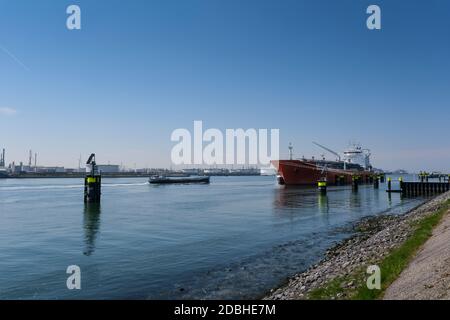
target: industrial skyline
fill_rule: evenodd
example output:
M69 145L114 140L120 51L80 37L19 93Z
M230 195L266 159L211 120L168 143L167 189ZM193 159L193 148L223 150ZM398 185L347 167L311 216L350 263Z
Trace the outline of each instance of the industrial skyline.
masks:
M89 170L89 166L84 162L81 154L78 160L78 166L74 167L75 166L54 165L46 163L38 163L37 159L38 157L38 153L31 150L28 151L28 162L17 160L12 160L8 161L6 157L6 149L3 148L0 154L0 169L6 169L12 173L61 173L65 172L74 173L83 173ZM143 172L147 170L173 169L178 170L195 170L207 168L218 168L241 169L253 169L258 167L256 166L239 165L233 166L218 166L214 165L210 166L205 165L203 166L196 166L188 165L165 167L153 167L149 166L145 167L137 167L135 163L131 166L122 163L118 164L114 164L109 161L107 161L102 164L97 165L100 171L108 173L127 172Z

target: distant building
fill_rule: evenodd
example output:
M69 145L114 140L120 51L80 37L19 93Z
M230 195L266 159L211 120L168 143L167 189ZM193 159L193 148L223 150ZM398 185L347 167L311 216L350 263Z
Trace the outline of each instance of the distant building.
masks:
M65 172L65 168L63 167L37 167L35 170L35 172L40 173L48 173L46 174L55 173L63 173ZM31 170L30 172L32 172ZM34 171L34 168L33 169Z
M119 173L120 171L120 165L113 165L109 164L105 165L101 164L99 164L98 163L97 168L100 173ZM90 172L91 171L91 167L90 165L86 165L86 172Z
M29 166L25 166L22 161L21 163L20 161L19 165L16 165L14 161L10 166L10 172L13 173L20 173L31 172Z
M195 169L182 169L181 171L186 174L193 175L198 175L200 171L200 169L193 168Z

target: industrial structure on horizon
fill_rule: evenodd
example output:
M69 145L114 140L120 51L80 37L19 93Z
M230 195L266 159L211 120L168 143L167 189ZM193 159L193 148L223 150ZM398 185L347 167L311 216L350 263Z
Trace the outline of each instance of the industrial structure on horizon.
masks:
M66 168L62 166L44 166L38 165L38 154L29 149L27 164L22 161L18 162L13 161L7 164L6 159L6 150L2 149L0 156L0 178L29 177L70 177L83 175L92 170L88 163L84 168L81 164L81 155L78 164L78 168ZM200 175L215 176L262 175L261 169L255 167L229 168L186 168L182 169L146 168L139 168L129 169L121 165L109 164L97 164L96 166L99 173L111 176L128 176L132 175L139 176L158 174L169 176L173 175L180 176Z
M6 151L3 147L0 157L0 169L4 175L5 173L13 175L20 174L34 173L41 174L46 174L79 173L85 173L89 168L79 166L78 168L66 168L62 166L39 166L37 161L38 157L37 153L33 154L32 150L29 150L28 157L28 161L26 164L22 161L18 162L13 161L7 165L6 160ZM109 173L121 172L119 165L111 165L100 165L102 172Z
M5 150L3 147L2 152L0 156L0 168L4 168L5 166Z

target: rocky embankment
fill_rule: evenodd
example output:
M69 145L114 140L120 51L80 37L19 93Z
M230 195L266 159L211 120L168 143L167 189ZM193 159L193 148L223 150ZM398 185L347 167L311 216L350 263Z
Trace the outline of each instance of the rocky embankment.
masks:
M351 277L359 270L379 261L393 249L402 244L411 234L414 230L414 223L435 212L442 203L450 199L449 191L402 215L392 216L387 215L363 219L355 227L358 233L327 251L325 258L317 264L290 279L286 285L278 289L272 290L264 299L275 300L308 299L311 292L337 278L349 279L340 284L342 288L347 289L335 296L329 297L331 299L346 299L346 292L350 292L356 285L356 280Z

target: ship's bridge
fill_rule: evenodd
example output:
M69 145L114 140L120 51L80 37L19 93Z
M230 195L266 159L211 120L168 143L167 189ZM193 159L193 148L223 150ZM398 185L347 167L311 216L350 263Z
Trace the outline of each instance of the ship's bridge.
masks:
M357 164L367 169L371 166L370 161L370 150L366 149L362 149L360 145L354 145L348 149L344 151L344 162L348 163Z

